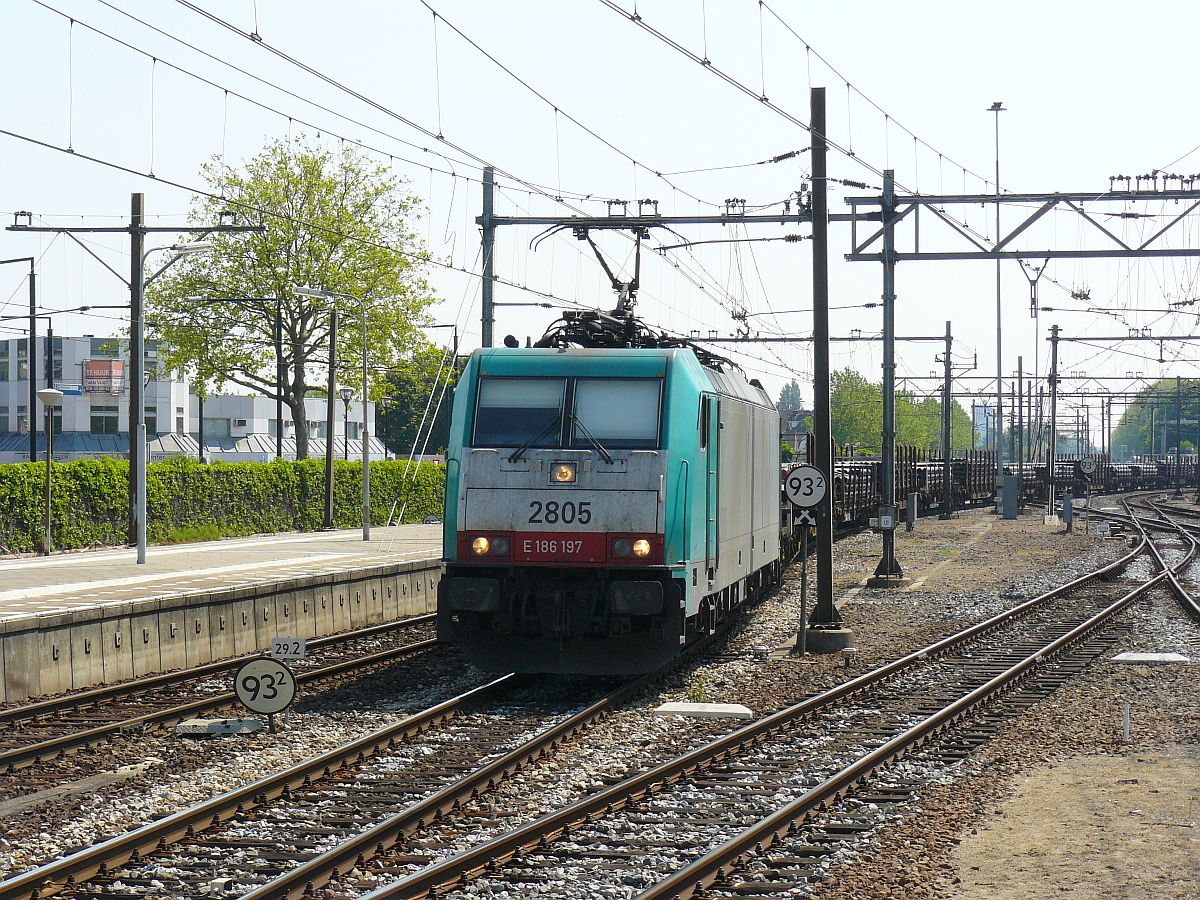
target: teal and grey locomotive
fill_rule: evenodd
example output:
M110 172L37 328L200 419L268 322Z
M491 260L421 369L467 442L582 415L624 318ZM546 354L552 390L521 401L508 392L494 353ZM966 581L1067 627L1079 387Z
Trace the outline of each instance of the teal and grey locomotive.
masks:
M485 349L472 353L455 394L447 468L443 556L446 568L438 596L438 634L487 671L624 674L653 671L780 573L779 416L767 394L732 365L688 346L641 348L570 347Z

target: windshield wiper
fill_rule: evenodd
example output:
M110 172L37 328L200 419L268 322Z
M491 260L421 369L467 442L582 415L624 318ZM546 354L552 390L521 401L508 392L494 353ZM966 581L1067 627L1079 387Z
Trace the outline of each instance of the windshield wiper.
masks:
M571 418L574 423L585 437L600 454L606 464L612 465L614 461L611 455L601 443L587 428L576 413L572 413Z
M540 440L549 435L551 431L559 425L559 421L557 418L550 422L536 435L527 441L515 450L509 455L508 460L511 463L515 463L531 447Z

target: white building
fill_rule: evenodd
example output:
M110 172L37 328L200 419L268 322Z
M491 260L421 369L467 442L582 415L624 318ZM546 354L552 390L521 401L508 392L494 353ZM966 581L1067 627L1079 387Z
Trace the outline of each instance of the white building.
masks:
M129 420L128 341L113 337L54 337L49 377L44 335L36 340L38 387L52 385L65 393L62 404L54 413L55 459L61 461L102 456L127 457ZM145 371L150 376L144 391L144 413L152 462L179 453L199 458L199 398L191 393L183 374L166 372L159 364L155 341L146 340ZM203 402L205 460L267 461L275 457L276 403L265 398L241 395L212 397ZM29 461L29 391L28 338L0 339L0 462ZM362 404L356 400L348 404L349 434L345 429L347 410L340 399L335 399L335 455L340 458L344 447L349 459L361 459ZM324 456L325 399L305 399L306 418L310 424L309 456ZM283 458L295 459L294 428L290 409L283 407ZM35 411L39 457L45 453L45 411L39 403ZM371 459L384 459L384 445L372 436L369 447ZM367 405L368 422L374 419L374 403Z
M203 433L207 459L231 461L268 461L276 456L277 406L275 399L244 395L226 395L207 398L203 404ZM335 400L334 454L337 459L361 460L362 406L361 400L351 400L347 406L340 398ZM324 398L305 398L305 417L308 423L309 458L323 457L325 453L326 419L326 402ZM295 430L291 408L284 405L282 409L282 457L295 459ZM370 459L385 459L383 443L372 435L369 445ZM200 398L191 394L188 422L200 422ZM374 421L375 403L367 403L368 421ZM194 430L191 437L199 438Z

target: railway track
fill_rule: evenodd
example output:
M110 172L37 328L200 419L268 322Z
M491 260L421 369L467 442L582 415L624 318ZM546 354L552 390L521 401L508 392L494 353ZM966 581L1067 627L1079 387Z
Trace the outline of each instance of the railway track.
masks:
M1059 637L1073 626L1045 611L1051 602L1072 594L1060 607L1078 606L1080 588L1103 594L1094 607L1112 592L1098 580L1113 577L1146 548L1141 544L1119 560L998 616L739 730L698 749L463 852L439 861L428 853L397 852L379 858L377 869L384 872L413 871L412 875L379 892L378 896L423 896L451 889L481 876L488 882L479 889L508 890L513 897L544 889L547 878L573 880L562 871L584 858L578 887L648 886L646 872L670 869L670 847L700 852L705 839L687 841L677 828L727 829L743 801L752 809L752 800L743 796L773 778L782 780L787 772L799 779L842 755L857 752L855 730L878 742L932 703L942 704L948 684L976 684L998 665L1010 666L1019 649ZM713 803L694 815L679 810L694 810L706 787L713 787ZM772 793L767 801L770 810L779 805L781 794ZM636 846L621 848L618 834L623 832ZM652 832L655 818L666 821L657 837ZM647 804L658 804L665 813L649 812ZM453 844L442 833L433 844ZM516 884L505 879L515 864ZM625 869L622 860L643 860ZM977 649L961 653L968 643Z
M459 810L464 803L488 791L531 762L550 753L710 645L724 630L701 640L694 649L660 671L632 680L596 698L596 689L580 709L578 682L564 680L549 686L530 676L506 675L357 740L288 769L0 883L0 899L57 895L98 898L299 896L372 854L384 834L399 839Z
M237 700L229 689L228 675L242 663L262 654L249 655L60 696L0 710L0 793L10 793L18 787L24 794L60 777L50 770L32 770L34 764L52 760L125 734L171 725L192 717L209 714L234 706ZM333 680L425 653L437 644L432 635L434 615L426 615L308 641L308 648L315 652L305 661L295 664L297 680L302 685Z
M686 896L730 870L731 860L749 860L782 836L796 833L796 823L822 805L837 801L874 772L946 731L979 705L1005 693L1028 705L1038 691L1050 691L1109 643L1094 634L1137 597L1168 578L1161 572L1130 591L1110 580L1149 545L1145 539L1121 560L969 629L720 738L700 748L545 815L499 837L436 861L427 854L388 854L376 861L380 873L407 869L413 873L367 895L372 898L442 896L479 879L478 891L515 896L577 896L604 887L615 895ZM944 752L965 755L974 739L963 738ZM656 887L663 870L686 873ZM1067 667L1047 672L1048 662L1067 657ZM858 828L832 822L829 828L844 834ZM896 798L906 793L892 785L880 794ZM1022 700L1011 692L1023 688L1035 691Z
M649 685L658 674L627 684L581 709L569 709L536 684L507 676L320 757L0 883L0 899L66 894L79 897L236 896L256 899L306 896L356 868L411 875L374 896L424 896L451 889L483 874L499 887L510 870L519 875L513 896L522 896L558 864L576 860L577 846L592 867L576 876L583 887L617 881L652 890L655 874L686 868L722 841L719 833L679 844L680 829L699 824L726 831L762 817L810 792L873 745L880 748L954 702L953 694L973 693L1062 640L1073 650L1063 665L1081 668L1105 640L1070 638L1077 628L1050 606L1082 606L1077 596L1067 605L1061 598L1083 592L1089 609L1113 606L1101 581L1113 579L1151 545L1147 538L1119 560L998 616L707 745L538 820L493 841L443 860L447 833L470 834L477 822L463 807L533 761L546 755ZM614 827L620 816L640 811L646 821L633 821L633 834L645 838L652 823L664 830L642 842L655 864L640 870L637 853L625 855L602 841L587 843L586 829ZM1008 690L1018 706L1070 677L1069 667ZM912 793L900 778L874 789L877 803L898 802ZM952 759L982 739L975 724L943 749ZM858 824L834 821L819 845L854 834ZM680 813L706 794L713 800L707 815ZM666 863L661 855L668 845L684 848L686 857ZM806 739L800 731L816 722L821 734ZM998 722L1004 713L992 711L979 722ZM475 860L457 872L448 871L469 856ZM1161 572L1148 585L1167 582Z

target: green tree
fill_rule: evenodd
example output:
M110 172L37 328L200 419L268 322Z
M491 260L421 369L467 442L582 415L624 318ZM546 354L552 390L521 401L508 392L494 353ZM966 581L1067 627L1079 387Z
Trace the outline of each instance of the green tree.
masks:
M835 440L841 445L853 443L861 448L877 452L881 443L882 398L881 386L868 382L864 376L851 368L831 372L830 406L832 433Z
M211 255L186 257L153 286L147 297L147 313L164 345L162 356L166 368L194 373L197 391L218 390L228 381L272 399L279 395L292 412L298 459L307 457L309 435L302 402L312 386L323 386L332 309L339 311L337 383L361 391L362 351L361 301L366 310L366 346L372 371L407 363L428 344L419 330L433 296L423 278L422 249L410 225L418 203L384 167L374 164L351 146L334 153L301 137L293 143L274 139L239 171L213 160L201 171L214 196L199 196L193 203L192 222L216 222L222 213L233 212L240 222L262 223L268 229L261 233L208 235L216 250ZM285 379L277 392L274 350L276 298L281 302ZM347 295L321 301L294 295L293 287L307 286ZM385 389L379 379L370 378L369 395L378 398ZM201 301L225 298L240 298L226 304Z
M442 453L448 445L453 391L466 359L461 357L453 367L442 348L428 347L413 353L412 358L388 373L387 384L388 393L377 409L377 433L384 441L389 451L399 456L421 451L421 445L425 445L427 453Z
M1172 451L1176 442L1176 406L1176 383L1174 378L1161 379L1142 389L1126 408L1113 432L1114 458L1125 459L1134 454L1161 454ZM1184 453L1195 443L1200 417L1200 379L1183 379L1181 384L1180 431L1180 443Z
M793 379L781 389L777 406L779 410L798 410L802 409L802 403L800 389L797 381Z
M862 451L878 453L881 445L882 419L882 385L870 382L853 369L845 369L831 374L831 415L834 439L842 446L853 444ZM900 393L896 397L896 423L897 443L914 446L937 453L941 450L942 405L939 399L928 397L918 402L914 397ZM956 402L951 404L951 445L953 449L969 448L971 439L970 415Z

